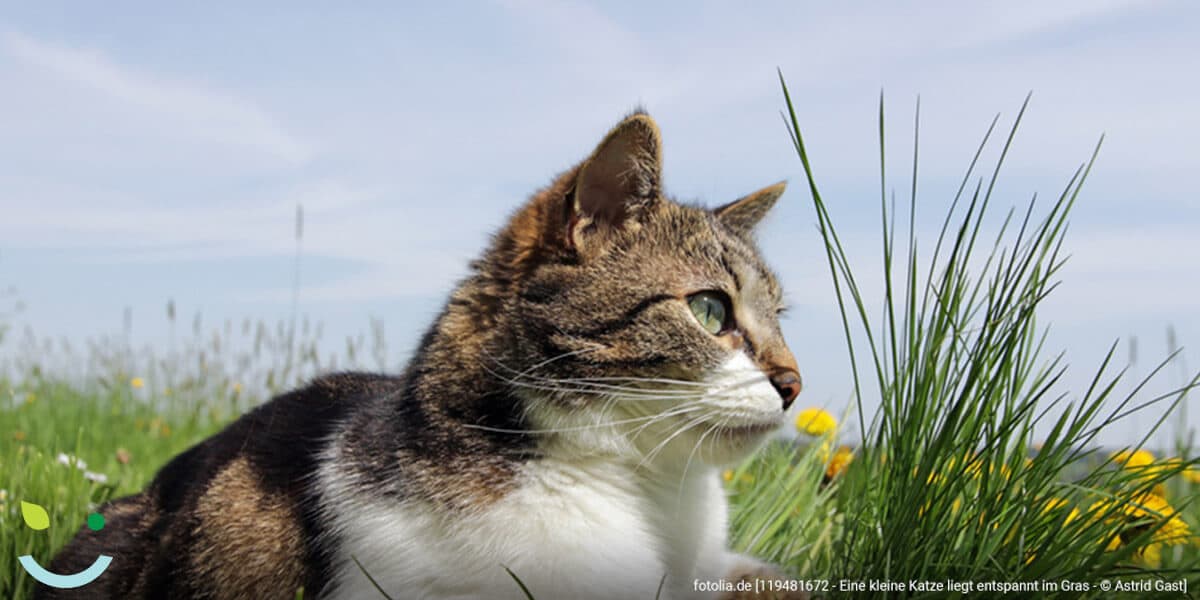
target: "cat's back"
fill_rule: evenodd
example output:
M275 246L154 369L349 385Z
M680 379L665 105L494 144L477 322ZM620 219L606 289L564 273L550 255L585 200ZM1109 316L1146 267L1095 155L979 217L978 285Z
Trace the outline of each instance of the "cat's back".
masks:
M38 598L156 598L161 597L218 598L294 598L297 588L319 589L329 575L330 549L324 546L314 480L321 456L338 426L372 401L397 394L403 388L401 378L361 373L337 373L316 379L308 385L279 396L250 411L218 433L167 462L144 492L110 502L100 508L107 526L97 533L84 528L52 561L51 571L69 573L85 569L100 553L113 557L111 565L98 581L77 591L39 588Z

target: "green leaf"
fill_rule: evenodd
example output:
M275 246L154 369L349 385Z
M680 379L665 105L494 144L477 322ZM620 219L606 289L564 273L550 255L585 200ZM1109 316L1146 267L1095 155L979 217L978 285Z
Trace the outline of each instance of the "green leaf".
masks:
M22 516L26 524L31 528L35 530L46 530L49 526L49 517L47 511L41 506L37 504L21 501L20 504Z

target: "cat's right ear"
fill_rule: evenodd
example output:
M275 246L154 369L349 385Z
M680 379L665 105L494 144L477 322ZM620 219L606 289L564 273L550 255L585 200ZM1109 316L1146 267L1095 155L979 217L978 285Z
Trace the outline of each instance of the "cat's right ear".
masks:
M657 125L648 115L639 112L628 117L610 131L578 171L573 191L568 200L567 242L573 249L580 250L618 229L637 226L640 220L659 200L662 163L661 138Z
M740 235L748 235L774 205L786 188L786 182L780 182L764 188L718 208L713 211L718 218Z

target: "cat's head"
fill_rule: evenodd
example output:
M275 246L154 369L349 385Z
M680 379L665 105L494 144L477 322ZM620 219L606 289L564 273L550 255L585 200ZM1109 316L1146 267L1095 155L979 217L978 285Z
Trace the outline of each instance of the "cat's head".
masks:
M485 360L489 371L526 399L530 428L557 432L561 439L641 454L648 460L682 460L721 464L743 457L780 424L801 387L797 364L782 335L778 318L784 306L780 285L753 242L753 229L785 190L781 182L713 209L677 203L664 195L661 185L662 155L660 131L650 116L636 112L616 126L587 158L529 201L497 236L491 250L476 264L478 289L493 300L487 315L475 315L476 324L500 329Z

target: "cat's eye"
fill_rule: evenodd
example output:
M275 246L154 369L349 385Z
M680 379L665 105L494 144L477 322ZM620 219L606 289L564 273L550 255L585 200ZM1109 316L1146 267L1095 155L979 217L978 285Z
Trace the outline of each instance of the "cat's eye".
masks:
M691 312L705 330L714 335L719 335L729 329L732 313L728 298L724 293L716 291L702 291L688 297L688 302Z

